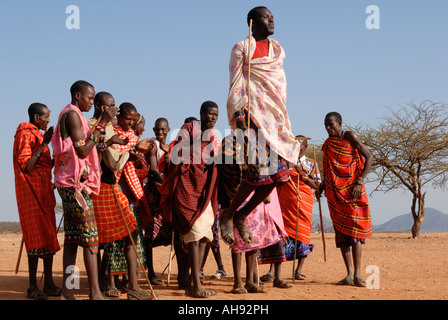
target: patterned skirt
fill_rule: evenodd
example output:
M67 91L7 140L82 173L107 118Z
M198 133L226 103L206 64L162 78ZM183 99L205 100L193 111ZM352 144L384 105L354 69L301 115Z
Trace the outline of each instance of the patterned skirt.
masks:
M75 244L85 248L89 248L92 253L98 253L99 241L98 233L94 211L93 204L90 195L83 192L82 194L88 206L88 210L84 211L82 207L78 203L74 195L75 191L74 188L58 188L58 192L62 200L62 203L64 215L64 229L65 235L64 244Z
M280 182L287 182L289 178L289 169L287 161L272 151L267 142L265 145L258 140L252 137L249 141L249 154L247 158L248 170L246 177L247 183L257 186L272 184L277 181ZM255 124L251 121L251 128L255 134L258 130ZM247 148L245 144L245 151Z
M258 253L257 258L258 264L266 264L282 262L286 261L286 258L284 249L283 240L281 240L276 243L265 248L258 250Z
M124 238L119 240L108 243L104 251L104 257L107 261L108 266L107 269L109 275L128 275L128 267L125 254L126 239ZM137 252L144 266L143 267L146 267L146 258L144 248L142 241L142 237L138 231L137 227L137 240L135 243L137 250ZM143 271L143 269L137 257L137 276L140 277ZM134 215L138 215L136 207L130 206L131 210ZM137 222L139 220L136 216Z
M294 260L294 251L297 251L296 252L296 258L303 257L307 257L312 251L315 245L311 244L306 244L300 241L297 241L297 249L295 250L295 239L289 236L287 240L284 244L284 250L286 258L286 261L290 261Z

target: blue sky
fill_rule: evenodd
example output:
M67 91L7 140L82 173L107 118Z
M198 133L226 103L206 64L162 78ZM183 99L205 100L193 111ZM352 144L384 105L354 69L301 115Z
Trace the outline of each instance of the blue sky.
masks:
M27 120L27 108L33 102L43 102L52 110L51 125L55 125L60 110L70 102L69 88L74 81L84 79L94 84L96 91L107 91L113 94L117 104L127 101L132 102L147 120L147 136L151 135L154 120L159 117L167 117L172 129L179 128L187 116L198 116L200 104L207 99L218 103L221 112L217 127L222 132L228 128L225 106L229 84L228 67L231 47L248 35L246 13L254 6L265 5L273 12L276 23L274 38L280 42L286 51L285 69L288 83L288 108L294 133L312 137L314 142L321 143L327 136L323 126L323 118L329 111L340 111L346 123L375 125L386 112L385 106L395 106L427 99L439 102L448 102L448 44L446 40L448 5L447 0L368 0L317 0L313 1L293 0L259 1L243 0L97 1L17 1L0 2L0 69L0 91L3 115L0 120L5 149L0 155L2 179L0 197L3 208L0 221L18 221L15 199L12 160L13 137L18 124ZM410 211L410 195L397 190L388 194L377 193L371 199L372 218L375 225ZM429 189L425 205L448 213L444 199L448 193ZM74 4L80 9L80 29L66 29L66 8ZM364 23L369 16L365 9L371 4L379 8L380 29L369 30ZM329 212L323 203L324 215Z

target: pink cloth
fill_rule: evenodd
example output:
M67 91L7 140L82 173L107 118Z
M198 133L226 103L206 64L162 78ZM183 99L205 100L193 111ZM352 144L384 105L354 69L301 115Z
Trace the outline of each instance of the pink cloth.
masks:
M296 140L291 130L290 121L286 107L287 85L283 64L285 54L283 49L277 41L269 38L269 56L258 58L253 58L256 47L256 41L252 36L250 52L251 69L250 80L250 111L251 119L270 146L271 150L289 162L296 163L298 158L300 142ZM249 41L248 37L234 46L231 52L230 65L230 86L227 103L227 110L229 123L233 129L237 128L233 118L235 111L247 110L248 102L247 57Z
M270 202L268 203L261 202L248 216L246 220L247 225L252 234L253 241L249 244L245 243L242 239L237 229L234 227L234 233L235 243L231 246L232 252L239 253L261 249L265 248L276 243L287 236L284 226L281 209L278 198L277 189L274 189L269 196ZM251 193L244 203L240 206L244 206L250 199L254 195Z
M100 190L100 181L101 171L97 151L94 147L87 157L83 159L79 158L77 154L71 137L62 140L60 124L62 116L67 112L71 110L78 114L82 125L81 128L85 136L86 141L92 133L86 118L82 114L78 107L69 103L61 112L51 141L51 145L53 150L53 156L55 160L54 171L54 182L57 187L66 188L73 187L75 190L75 196L80 206L85 210L89 209L81 192L98 195ZM81 183L81 175L85 181Z

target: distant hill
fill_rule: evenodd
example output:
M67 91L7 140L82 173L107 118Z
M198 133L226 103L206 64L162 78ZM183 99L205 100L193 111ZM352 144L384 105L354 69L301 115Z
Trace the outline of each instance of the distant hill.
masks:
M441 211L431 208L425 208L425 218L423 222L421 227L420 232L424 233L439 232L448 232L448 214L442 213ZM400 231L410 231L413 224L413 220L412 215L409 211L409 213L395 217L387 222L377 226L374 226L374 231L377 232Z

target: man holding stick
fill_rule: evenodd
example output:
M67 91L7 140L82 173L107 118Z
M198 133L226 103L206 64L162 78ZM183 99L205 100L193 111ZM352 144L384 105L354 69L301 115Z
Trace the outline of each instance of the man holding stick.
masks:
M61 289L56 287L53 281L52 271L54 254L60 250L57 235L54 209L56 204L52 183L52 161L50 151L48 147L53 133L53 126L47 130L51 112L43 103L32 103L28 109L29 121L21 123L18 127L14 138L13 155L13 162L15 177L15 186L18 210L24 242L28 256L29 274L29 287L26 294L29 298L42 300L50 296L57 296L61 295ZM36 278L37 267L39 258L43 259L44 265L45 281L43 292L39 290ZM44 130L46 134L42 134L40 130Z
M310 237L312 225L313 197L313 189L317 189L320 178L318 167L314 160L305 156L305 152L309 144L305 139L301 144L300 149L300 158L296 164L289 163L290 177L290 181L281 185L278 189L279 199L286 231L288 235L288 241L285 245L285 251L287 262L298 258L298 263L297 267L294 271L294 280L304 280L306 277L302 273L302 267L307 256L312 250L314 245L310 243Z
M137 279L138 261L137 252L134 250L131 238L136 244L137 240L136 228L137 230L137 222L129 206L129 202L127 198L120 189L117 184L115 173L123 168L129 158L129 152L119 153L114 144L127 145L130 138L121 139L119 134L115 134L113 126L110 121L104 129L104 140L97 147L100 157L102 172L100 193L92 196L99 237L99 242L106 245L105 254L101 265L113 262L109 254L109 243L119 240L123 240L119 243L124 243L124 252L129 279L127 290L128 299L147 300L152 299L153 296L140 288ZM89 120L89 124L93 126L97 123L102 111L115 106L115 101L112 95L106 92L99 92L96 96L94 102L95 110L94 117ZM105 292L107 297L117 297L121 294L116 288L113 282L109 281ZM114 279L110 275L109 280Z
M341 251L347 271L347 276L337 283L341 285L354 285L362 287L366 285L360 276L361 258L361 245L365 243L365 239L372 236L372 227L368 199L364 184L365 179L371 167L373 158L370 152L353 131L342 130L342 116L336 112L332 112L326 115L324 124L329 136L322 147L323 155L323 165L324 181L316 192L316 196L320 196L324 190L335 232L336 245Z
M247 177L238 190L227 211L222 217L220 222L222 239L231 246L234 242L233 229L233 223L246 243L252 243L252 236L246 224L246 218L255 207L268 197L274 188L287 181L289 176L287 162L296 163L298 158L298 147L300 143L291 132L291 126L286 107L286 77L283 69L284 51L278 42L268 37L274 33L274 21L272 13L265 7L256 7L249 11L247 19L249 26L254 26L248 37L234 46L232 50L230 62L230 87L227 105L228 119L232 129L240 129L238 134L243 135L249 134L248 140L249 148L245 145L243 152L248 150L245 159L249 166ZM253 190L254 194L249 202L241 208L239 208Z

